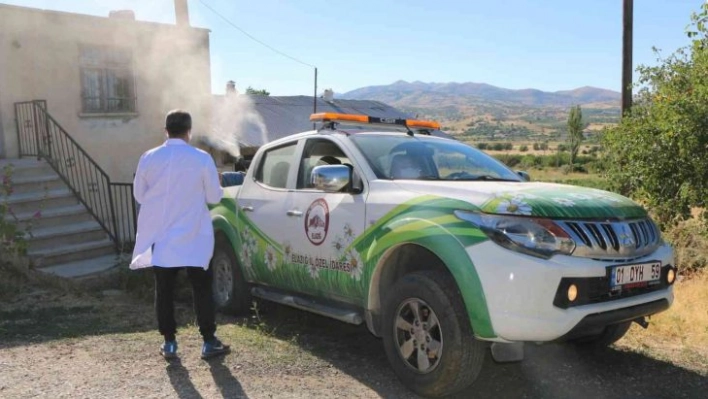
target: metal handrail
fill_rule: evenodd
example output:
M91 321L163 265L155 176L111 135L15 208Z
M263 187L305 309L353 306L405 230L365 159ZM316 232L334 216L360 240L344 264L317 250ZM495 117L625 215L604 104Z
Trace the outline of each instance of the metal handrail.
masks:
M133 183L113 183L109 176L98 164L66 131L47 111L46 100L35 100L34 101L15 103L16 121L20 151L20 157L31 156L46 160L104 230L115 244L118 250L128 250L135 241L136 225L136 207L133 198Z

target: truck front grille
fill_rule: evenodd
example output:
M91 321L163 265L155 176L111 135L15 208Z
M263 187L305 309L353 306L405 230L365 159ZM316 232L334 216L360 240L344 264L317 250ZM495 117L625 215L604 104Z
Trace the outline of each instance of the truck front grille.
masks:
M573 255L577 256L601 259L614 258L628 259L642 256L653 252L661 243L660 231L650 219L615 222L573 221L556 221L576 242L576 248Z

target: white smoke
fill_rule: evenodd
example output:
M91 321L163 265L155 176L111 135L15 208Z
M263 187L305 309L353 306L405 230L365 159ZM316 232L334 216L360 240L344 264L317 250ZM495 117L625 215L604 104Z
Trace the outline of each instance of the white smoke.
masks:
M259 146L267 142L267 128L260 114L256 110L254 104L249 95L242 95L235 93L227 93L220 102L217 102L213 110L213 121L211 130L203 135L209 145L215 148L226 152L235 157L240 155L240 146Z

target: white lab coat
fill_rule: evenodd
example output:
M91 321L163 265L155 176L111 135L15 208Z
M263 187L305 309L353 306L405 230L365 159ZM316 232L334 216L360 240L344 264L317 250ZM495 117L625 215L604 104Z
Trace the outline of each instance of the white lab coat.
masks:
M130 268L135 269L153 266L168 267L192 266L207 269L214 250L214 234L207 203L218 203L223 194L215 164L211 156L207 153L192 146L180 139L168 139L163 145L148 151L140 158L134 182L134 195L137 202L141 205L138 218L136 243Z

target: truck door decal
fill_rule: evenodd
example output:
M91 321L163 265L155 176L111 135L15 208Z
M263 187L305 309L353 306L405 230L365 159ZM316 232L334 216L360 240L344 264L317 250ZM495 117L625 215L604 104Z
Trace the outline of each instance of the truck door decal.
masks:
M304 226L308 240L315 246L319 246L325 241L329 227L329 208L327 203L323 198L319 198L311 203L305 215Z

